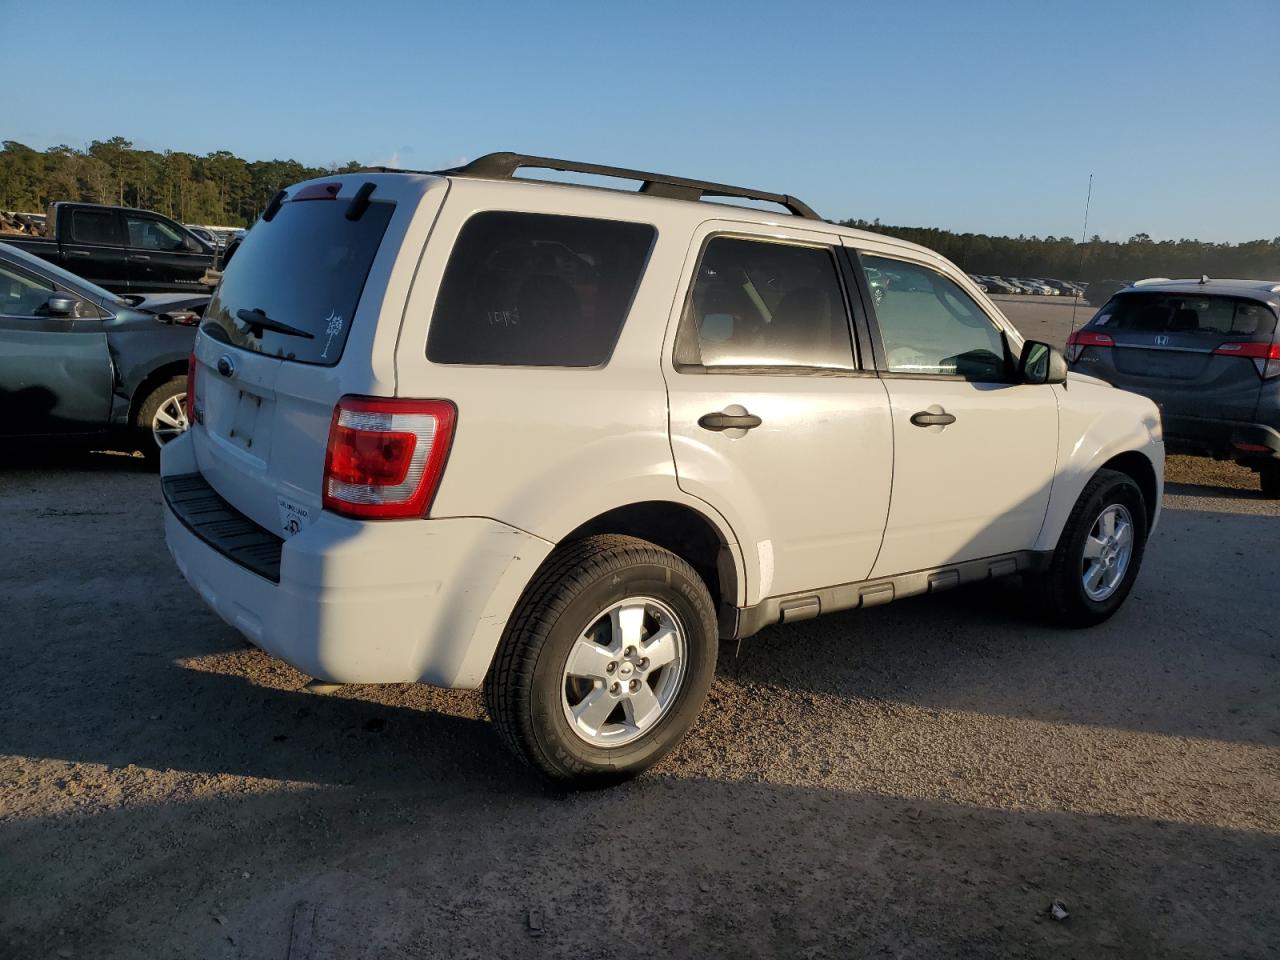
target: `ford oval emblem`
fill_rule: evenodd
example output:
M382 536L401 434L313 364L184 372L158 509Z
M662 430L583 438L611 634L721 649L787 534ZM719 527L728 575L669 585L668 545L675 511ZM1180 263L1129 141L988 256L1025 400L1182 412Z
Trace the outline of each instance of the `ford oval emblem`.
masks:
M227 355L223 355L217 360L216 368L220 375L229 378L233 376L235 372L235 364L231 357Z

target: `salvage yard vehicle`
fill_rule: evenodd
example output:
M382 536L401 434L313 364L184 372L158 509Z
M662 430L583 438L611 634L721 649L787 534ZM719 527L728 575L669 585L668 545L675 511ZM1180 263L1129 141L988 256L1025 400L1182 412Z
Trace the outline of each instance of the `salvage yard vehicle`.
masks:
M0 441L35 440L123 442L153 457L186 427L186 379L187 361L208 296L177 294L122 298L20 249L0 244Z
M215 249L178 222L150 211L88 203L59 202L49 205L45 237L0 234L1 241L62 267L104 289L117 293L208 292L199 281L215 261Z
M1280 282L1252 280L1144 280L1113 295L1085 326L1070 335L1066 352L1072 368L1152 399L1161 410L1167 444L1180 452L1235 461L1258 472L1264 495L1280 499L1280 343L1277 339L1277 321L1280 316Z
M1164 458L1158 413L1150 401L1074 374L1051 345L1025 340L956 266L920 246L827 223L794 197L633 170L497 153L443 173L377 171L327 177L281 191L249 232L207 312L191 359L191 430L161 454L167 544L182 574L217 613L258 647L322 681L481 687L498 733L516 754L550 778L584 785L632 776L664 756L695 722L713 677L720 639L745 638L765 627L1020 573L1047 617L1077 627L1111 617L1129 594L1160 505ZM639 192L516 178L525 167L640 181ZM743 198L780 205L780 213L703 200Z

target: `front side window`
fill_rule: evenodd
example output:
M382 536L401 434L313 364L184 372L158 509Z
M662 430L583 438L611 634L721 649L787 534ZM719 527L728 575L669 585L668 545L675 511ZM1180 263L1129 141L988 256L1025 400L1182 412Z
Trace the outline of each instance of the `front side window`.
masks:
M947 276L922 265L864 254L860 257L873 293L876 315L889 373L959 377L976 382L1007 382L1009 366L1003 333L968 294Z
M181 250L184 246L184 237L173 227L161 221L145 218L125 216L130 247L163 251Z
M705 244L686 305L677 338L675 359L678 366L714 368L813 368L846 370L854 367L850 328L834 256L829 248L717 235Z
M605 363L611 355L634 295L656 233L652 225L556 215L492 211L475 214L462 226L446 267L428 333L427 356L431 362L450 364L591 367Z
M123 246L123 239L120 235L117 215L113 212L82 209L72 211L72 238L75 242L115 246Z
M54 290L53 284L45 283L0 264L0 316L13 317L28 317L36 315L46 304Z

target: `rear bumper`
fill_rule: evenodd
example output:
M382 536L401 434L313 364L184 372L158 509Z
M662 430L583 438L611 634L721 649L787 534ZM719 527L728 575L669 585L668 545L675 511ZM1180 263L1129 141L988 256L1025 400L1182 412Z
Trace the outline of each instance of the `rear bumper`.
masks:
M1248 422L1167 415L1163 419L1164 439L1170 452L1194 453L1228 459L1280 459L1280 431L1267 425Z
M218 615L257 646L314 678L343 683L423 682L450 687L476 687L483 679L510 614L523 589L553 545L496 521L483 518L454 518L417 521L357 522L323 512L315 522L279 546L278 583L270 578L270 570L254 570L226 544L218 543L166 498L165 521L167 546L184 577ZM161 473L167 478L197 475L188 436L166 446Z

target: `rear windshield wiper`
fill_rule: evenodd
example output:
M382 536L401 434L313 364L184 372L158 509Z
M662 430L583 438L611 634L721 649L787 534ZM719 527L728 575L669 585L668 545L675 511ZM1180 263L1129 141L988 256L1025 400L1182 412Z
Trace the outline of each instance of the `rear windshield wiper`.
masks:
M237 318L246 324L250 333L260 338L263 330L269 330L291 336L295 336L307 339L315 339L315 335L310 332L283 322L271 319L261 309L239 309L236 314Z

